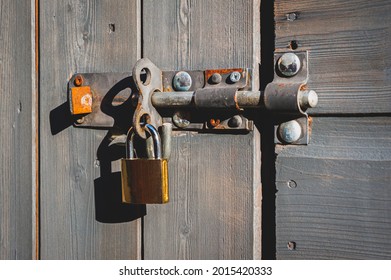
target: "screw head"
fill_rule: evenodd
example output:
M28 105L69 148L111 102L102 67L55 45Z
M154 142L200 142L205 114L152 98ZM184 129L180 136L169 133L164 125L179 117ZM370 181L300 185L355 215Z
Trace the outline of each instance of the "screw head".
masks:
M301 62L299 58L296 54L292 53L285 53L278 59L277 66L280 73L286 77L291 77L296 75L300 70L301 66Z
M83 82L83 79L81 75L77 75L74 80L74 85L77 86L81 86Z
M241 73L240 73L236 71L232 72L229 76L229 80L233 83L235 83L239 81L241 77Z
M190 88L192 84L192 79L190 75L186 72L185 71L181 71L177 73L176 73L173 79L173 87L178 91L188 91Z
M214 73L210 78L211 83L216 84L217 84L221 83L222 79L222 76L218 73Z
M286 14L286 19L289 21L293 21L297 19L298 18L298 14L295 12L290 13Z
M190 120L190 116L187 114L183 112L179 111L176 111L172 118L174 125L180 128L185 128L191 124Z
M281 124L278 128L278 135L280 139L282 142L290 144L295 142L299 140L302 136L302 130L300 125L296 120L292 120Z
M228 125L231 127L239 127L242 123L242 118L238 115L233 116L228 122Z

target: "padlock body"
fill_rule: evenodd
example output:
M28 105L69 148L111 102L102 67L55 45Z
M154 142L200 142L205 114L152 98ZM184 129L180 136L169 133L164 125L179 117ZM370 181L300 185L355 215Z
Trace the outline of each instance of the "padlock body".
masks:
M166 159L121 159L122 195L122 201L126 203L139 204L162 204L167 203L169 199L168 188L168 163Z

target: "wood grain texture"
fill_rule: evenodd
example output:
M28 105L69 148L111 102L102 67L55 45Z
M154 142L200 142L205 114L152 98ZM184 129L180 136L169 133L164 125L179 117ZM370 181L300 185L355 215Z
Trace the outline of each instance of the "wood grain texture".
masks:
M261 230L260 209L261 201L259 132L255 131L245 135L220 135L185 132L177 133L173 139L173 155L169 162L170 202L166 205L148 206L144 232L144 258L149 259L245 259L260 258L260 249ZM151 60L162 69L170 70L181 69L209 69L235 67L249 67L258 70L260 52L259 1L143 1L143 55ZM258 75L256 71L254 82L258 86Z
M0 115L0 143L2 147L0 155L0 259L33 259L33 234L32 181L33 168L31 162L33 135L31 119L32 115L32 93L34 85L32 79L34 66L32 63L33 59L31 31L33 27L31 20L31 1L15 1L9 0L0 2Z
M309 146L293 147L277 146L276 178L277 196L276 207L277 259L391 259L391 190L390 186L391 178L391 121L390 117L331 118L314 118L313 124L312 141ZM286 247L289 241L296 241L296 250L291 251ZM292 180L298 185L294 188L288 187L288 182Z
M338 113L345 114L368 113L391 113L391 55L389 48L391 41L391 2L386 0L367 1L363 0L346 1L342 0L323 1L305 0L292 1L288 0L275 0L276 48L287 48L291 41L296 41L299 47L310 51L310 77L309 86L317 91L319 98L319 104L311 113ZM297 20L291 21L287 20L287 14L295 11L298 16Z
M120 204L120 174L110 167L124 154L123 148L115 153L109 150L103 140L107 132L101 130L70 128L67 117L69 108L63 104L67 99L67 81L76 72L129 72L140 55L139 26L139 2L135 0L96 1L90 0L54 1L42 0L40 4L40 62L41 164L41 259L134 259L140 257L140 221L127 222L118 220L125 210L131 212L132 208L118 208L115 214L109 203ZM98 213L102 216L103 222L98 218Z

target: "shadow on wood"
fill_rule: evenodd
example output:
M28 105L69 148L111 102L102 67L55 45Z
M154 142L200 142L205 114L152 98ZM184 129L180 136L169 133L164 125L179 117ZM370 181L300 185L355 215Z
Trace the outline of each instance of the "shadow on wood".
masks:
M73 125L75 118L71 115L70 111L70 107L68 102L65 102L51 111L50 114L50 123L51 135L55 135L59 133L69 127Z
M95 200L96 220L105 223L119 223L132 221L146 215L146 205L135 205L122 203L121 178L121 172L112 172L112 162L124 157L125 151L124 146L114 145L110 145L110 132L104 139L98 149L97 155L100 163L100 167L101 177L94 180Z
M103 223L116 223L127 222L135 220L146 215L146 205L138 205L122 203L121 194L121 172L115 172L94 180L95 196L95 200L96 220Z

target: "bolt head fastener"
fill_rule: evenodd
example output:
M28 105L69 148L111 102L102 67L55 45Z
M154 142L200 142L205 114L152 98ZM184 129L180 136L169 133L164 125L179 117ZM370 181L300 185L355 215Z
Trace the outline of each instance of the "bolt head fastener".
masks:
M279 72L286 77L290 77L294 76L300 71L301 67L301 62L299 58L296 54L292 53L284 53L278 60L277 65Z
M317 106L318 102L318 97L317 93L313 90L306 90L304 91L300 91L299 94L299 101L300 107L304 110L309 108L313 108Z
M278 128L278 134L279 138L282 142L290 144L295 142L299 140L302 136L302 130L300 124L295 120L293 120L280 124Z
M77 86L81 86L83 83L83 79L81 75L77 75L74 80L74 85Z
M173 87L178 91L188 91L190 88L192 84L192 79L188 72L182 71L176 73L173 79Z
M233 83L237 83L236 82L240 81L241 77L241 73L240 73L236 71L232 72L229 76L229 80Z
M179 111L178 111L173 115L172 119L174 124L179 128L185 128L187 127L192 123L189 121L190 117L186 113Z
M240 127L240 126L242 123L242 118L238 115L236 115L232 117L228 122L229 127Z
M287 21L293 21L297 19L298 18L298 14L295 12L290 12L292 13L287 13L286 16Z
M218 84L221 83L222 79L222 76L218 73L214 73L210 78L210 82L214 84Z

